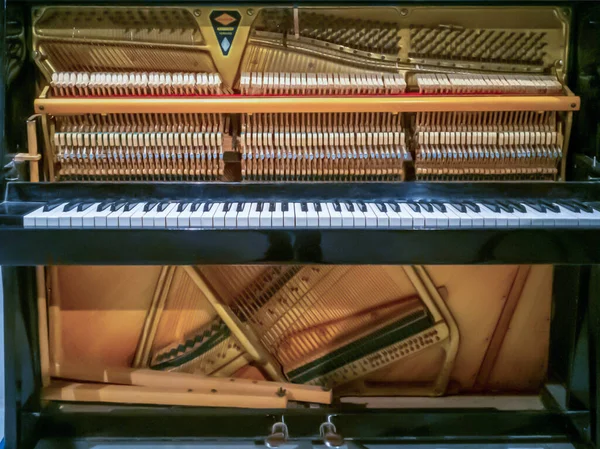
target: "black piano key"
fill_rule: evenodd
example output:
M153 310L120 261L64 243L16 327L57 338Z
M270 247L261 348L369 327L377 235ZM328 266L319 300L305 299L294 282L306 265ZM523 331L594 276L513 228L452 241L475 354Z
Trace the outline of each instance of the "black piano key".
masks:
M193 202L190 208L191 213L192 212L196 212L199 209L202 204L201 202L195 201L197 202Z
M394 212L399 213L401 210L400 206L398 204L394 203L388 203L388 204Z
M223 207L223 211L226 212L227 212L231 209L231 205L233 205L229 202L225 202Z
M144 212L148 212L155 208L159 203L155 201L150 201L144 205Z
M111 206L116 202L111 200L109 201L105 201L101 203L100 204L97 208L98 212L101 212L111 207Z
M341 212L341 205L338 201L334 201L333 204L334 211L339 212Z
M170 204L170 202L166 201L158 204L157 212L162 212L167 209Z
M412 212L420 213L421 211L420 205L415 202L411 201L407 201L406 204L414 211Z
M301 205L301 211L304 212L308 212L308 204L306 202L302 202L300 203Z
M588 213L592 213L594 209L587 204L577 200L568 200L569 203L579 208L579 212L583 211Z
M236 212L238 212L238 213L243 211L245 203L238 203L236 208Z
M558 213L560 212L560 208L557 206L548 201L545 200L541 200L540 203L542 205L547 209L551 211L551 212Z
M281 208L282 212L288 212L289 210L289 204L288 202L285 202L281 203Z
M77 208L82 202L82 200L73 200L67 204L63 210L65 212L67 212L72 211L72 210Z
M516 210L521 213L526 213L527 211L523 204L519 203L521 202L513 201L505 201Z
M589 205L587 206L594 210L600 212L600 202L590 202L586 204Z
M322 207L321 203L315 202L314 205L315 211L318 212L322 212Z
M90 208L96 202L92 201L86 201L78 204L77 208L77 212L82 212Z
M426 212L430 213L434 212L433 207L431 204L423 202L418 202L419 206L423 208Z
M536 211L542 213L546 213L547 211L546 207L542 204L538 202L526 201L524 201L523 204L530 207Z
M461 213L467 213L467 208L464 204L455 202L449 203L454 207Z
M135 202L128 202L125 204L124 211L125 212L127 212L135 208L139 203Z
M471 201L463 201L462 204L463 204L470 210L475 213L480 213L480 209L478 205Z
M554 203L561 207L562 207L569 211L576 213L580 213L581 209L575 204L571 202L567 201L563 201L559 200L560 201L554 201Z
M257 204L256 202L256 209L254 209L258 212L262 212L263 210L263 204L262 202L258 202Z
M128 204L127 200L120 200L113 202L110 206L111 213L112 212L114 212L118 210L122 207L127 205Z
M62 204L66 203L65 202L64 200L54 200L45 204L44 207L43 212L49 212L55 209Z
M276 203L272 202L270 202L269 205L269 212L276 212Z
M345 201L344 203L346 207L349 212L354 212L355 210L353 203L348 201Z
M183 210L191 203L186 202L182 202L178 204L177 208L177 212L183 212Z
M485 207L491 211L495 213L501 213L501 209L498 205L493 203L494 202L482 201L481 204Z
M493 202L496 204L500 207L500 209L508 213L514 213L514 207L508 203L504 201L497 201L497 200Z
M209 212L211 209L214 203L210 203L208 202L204 204L203 212Z
M441 213L446 213L447 211L447 210L444 204L436 201L431 201L430 204Z
M368 211L368 209L365 203L363 202L359 202L357 203L360 211L364 213Z
M387 208L385 204L383 203L376 203L376 205L380 211L380 212L387 213Z

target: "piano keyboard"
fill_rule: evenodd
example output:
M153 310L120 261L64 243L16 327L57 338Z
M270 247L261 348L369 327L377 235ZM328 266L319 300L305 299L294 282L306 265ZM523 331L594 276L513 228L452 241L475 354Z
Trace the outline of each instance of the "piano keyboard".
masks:
M25 228L207 228L211 229L278 228L361 228L372 229L495 228L600 227L600 202L588 203L576 200L543 200L527 201L505 200L465 201L385 201L381 202L342 200L286 202L282 201L228 202L214 202L198 200L180 201L140 201L117 200L99 201L87 200L83 201L73 200L67 202L58 200L40 207L22 217Z

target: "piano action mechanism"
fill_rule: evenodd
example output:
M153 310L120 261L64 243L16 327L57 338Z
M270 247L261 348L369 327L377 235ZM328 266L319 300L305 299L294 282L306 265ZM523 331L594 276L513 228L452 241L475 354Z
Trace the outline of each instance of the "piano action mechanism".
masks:
M550 7L416 7L407 8L245 7L219 12L209 8L45 7L34 11L33 44L43 88L35 110L42 115L46 171L50 180L218 180L293 181L510 180L564 180L565 162L573 112L579 108L579 100L566 87L565 68L568 57L569 26L562 9Z

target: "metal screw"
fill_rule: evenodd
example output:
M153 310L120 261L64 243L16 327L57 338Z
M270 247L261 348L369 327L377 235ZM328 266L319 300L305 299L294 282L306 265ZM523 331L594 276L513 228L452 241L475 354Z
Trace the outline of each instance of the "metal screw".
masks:
M39 105L39 110L42 111L46 108L45 107L41 105L40 107Z
M564 64L563 60L560 59L555 61L555 66L559 68L563 67L564 65Z
M194 16L198 17L201 16L202 13L201 10L197 9L193 11Z
M249 16L253 16L255 11L251 8L247 10L247 15Z
M408 14L408 9L404 8L400 10L401 17L402 16L407 16Z
M571 108L575 108L576 106L576 104L575 103L571 103L571 106L570 104Z

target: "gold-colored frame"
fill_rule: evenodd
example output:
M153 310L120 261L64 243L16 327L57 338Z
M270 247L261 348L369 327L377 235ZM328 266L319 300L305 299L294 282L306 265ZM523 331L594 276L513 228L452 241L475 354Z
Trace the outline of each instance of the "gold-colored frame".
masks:
M298 7L295 11L292 7L240 6L223 8L198 7L160 7L164 10L177 11L186 16L184 23L189 28L194 21L200 37L190 44L176 46L198 53L201 59L199 71L219 71L226 85L232 88L239 73L248 67L250 72L256 65L241 67L247 46L262 45L256 31L263 13L267 11L284 11L301 20L303 12L320 14L339 18L354 18L359 17L363 20L391 23L399 29L400 47L389 63L399 71L417 70L422 71L528 71L533 73L550 69L563 81L569 54L568 48L570 9L544 6L539 7L433 6L398 7L388 6L375 8L355 7ZM548 42L541 69L533 68L520 69L509 64L498 63L432 60L410 57L410 31L411 27L452 27L458 30L468 28L503 30L536 30L544 34ZM53 12L79 13L98 16L106 7L87 6L83 7L43 7L34 9L32 31L34 55L38 65L48 80L55 69L44 50L44 42L52 39L75 38L70 31L64 35L57 33L49 33L44 24ZM209 17L212 10L236 10L242 16L231 48L226 56L222 53ZM360 53L353 49L332 45L342 58L346 55L350 58ZM366 52L364 59L383 60L390 59L385 55L373 55ZM125 15L131 8L119 6L110 8L118 14ZM329 48L321 48L317 45L313 53L329 51ZM277 71L277 67L270 64L264 71ZM281 44L272 42L265 44L272 49ZM298 41L297 36L290 36L290 44ZM152 11L152 6L137 10ZM299 28L303 23L295 23Z

